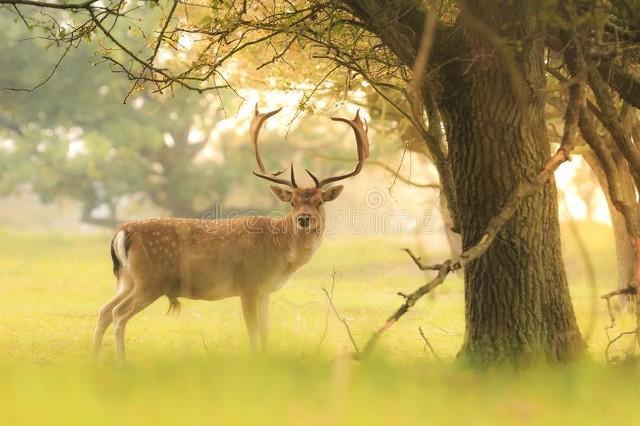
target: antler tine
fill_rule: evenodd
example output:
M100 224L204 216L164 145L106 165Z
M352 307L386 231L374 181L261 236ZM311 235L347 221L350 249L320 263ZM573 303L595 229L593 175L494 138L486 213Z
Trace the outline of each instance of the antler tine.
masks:
M294 188L297 188L297 185L295 181L294 167L292 161L290 164L290 179L291 183Z
M253 171L252 173L256 176L263 179L276 183L286 185L291 187L296 188L289 180L278 178L272 175L267 175L263 174Z
M358 110L353 120L349 120L341 117L330 117L334 121L340 121L346 123L353 129L356 140L358 158L358 162L355 168L352 172L345 174L332 177L326 178L319 182L315 179L317 187L324 187L330 183L345 179L359 174L363 167L365 161L369 155L368 124L362 121L359 114L360 110Z
M253 174L259 177L275 183L286 185L292 187L297 187L293 178L293 166L292 169L292 181L275 177L283 173L285 170L284 168L273 173L268 172L265 168L260 153L258 145L258 136L264 124L268 119L282 110L282 107L275 110L264 113L260 113L256 103L254 115L250 124L250 129L249 129L252 142L254 149L256 160L260 173L254 171Z
M320 188L320 182L316 176L310 171L307 169L305 169L305 170L310 177L311 177L315 184L317 188Z

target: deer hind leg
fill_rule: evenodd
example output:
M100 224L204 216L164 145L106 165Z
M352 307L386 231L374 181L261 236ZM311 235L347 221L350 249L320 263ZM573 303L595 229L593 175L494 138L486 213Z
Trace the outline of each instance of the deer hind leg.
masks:
M258 300L256 295L252 294L242 295L241 298L243 314L250 340L251 347L254 352L257 348L258 340Z
M125 362L125 352L124 339L126 324L133 316L140 312L160 297L162 294L146 292L135 289L130 293L118 304L114 307L112 312L114 324L114 331L116 343L116 350L118 358L121 362Z
M264 352L267 350L268 342L269 316L269 293L264 295L259 296L258 301L258 326L261 346Z
M132 286L130 280L126 277L121 276L118 282L118 289L116 294L111 301L110 301L101 308L98 314L98 320L93 339L93 354L94 360L98 358L102 343L103 338L106 331L113 320L113 309L132 291Z

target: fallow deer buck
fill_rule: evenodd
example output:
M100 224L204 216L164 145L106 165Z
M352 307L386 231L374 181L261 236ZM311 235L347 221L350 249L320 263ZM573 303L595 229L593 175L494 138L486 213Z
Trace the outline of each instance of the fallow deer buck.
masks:
M267 345L269 295L284 285L293 272L309 261L321 241L325 224L325 214L323 203L336 199L343 189L343 185L327 186L333 183L356 175L360 172L369 153L367 127L357 113L353 120L335 117L331 120L345 122L353 129L357 145L358 163L353 172L320 180L306 170L316 185L312 187L299 187L296 182L292 163L289 180L278 177L284 170L273 173L266 172L258 146L258 135L266 120L281 110L259 113L257 106L250 127L250 134L259 172L253 172L256 176L277 184L268 186L278 199L291 205L289 213L281 218L261 216L208 220L169 218L154 218L122 224L116 231L111 243L113 271L117 279L117 291L115 297L100 309L94 337L94 357L98 355L106 328L113 322L118 359L124 360L125 352L124 338L126 324L135 315L163 295L169 298L170 310L179 308L178 298L216 300L237 296L241 298L242 309L252 348L256 349L259 338L263 348Z

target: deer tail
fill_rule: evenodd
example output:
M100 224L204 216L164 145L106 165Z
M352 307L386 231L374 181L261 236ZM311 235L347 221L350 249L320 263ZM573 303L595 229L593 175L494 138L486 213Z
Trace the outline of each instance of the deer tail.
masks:
M113 272L117 279L119 277L120 271L123 266L126 267L127 261L127 253L129 248L130 242L129 234L125 230L121 230L117 231L113 238L111 242L111 254L113 265Z

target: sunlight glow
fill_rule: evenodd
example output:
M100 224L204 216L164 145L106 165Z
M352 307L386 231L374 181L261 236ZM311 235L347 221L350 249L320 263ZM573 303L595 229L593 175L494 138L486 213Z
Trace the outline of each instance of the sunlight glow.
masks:
M168 133L164 133L163 136L163 140L166 146L170 148L173 148L175 145L175 141L172 135Z
M568 215L575 220L594 220L601 223L610 225L611 221L605 197L600 188L596 190L593 199L589 201L592 203L592 217L587 217L589 213L587 203L579 195L575 180L577 175L578 168L586 166L583 159L576 155L571 161L564 164L556 171L554 175L559 192L560 218L562 220L569 219Z
M178 43L180 47L186 50L189 50L193 45L195 41L193 34L185 33L184 33L178 38Z
M157 58L160 63L162 63L170 61L173 57L174 56L171 50L163 48L161 48L158 52Z
M67 158L72 159L79 155L83 155L88 152L84 140L74 140L69 143L67 153Z
M144 105L145 101L143 97L139 96L133 100L132 104L135 109L141 109Z
M197 128L191 128L189 132L188 139L188 143L192 144L200 142L204 140L206 140L205 139L207 135L201 130Z
M16 151L16 145L14 140L10 139L6 139L0 144L0 147L3 151L11 153Z
M604 194L602 191L598 191L595 195L595 200L596 206L593 211L593 218L598 222L606 224L611 225L611 218L606 199Z
M578 220L587 220L587 206L581 197L574 193L564 193L564 202L561 201L562 207L569 210L568 212L573 219Z

